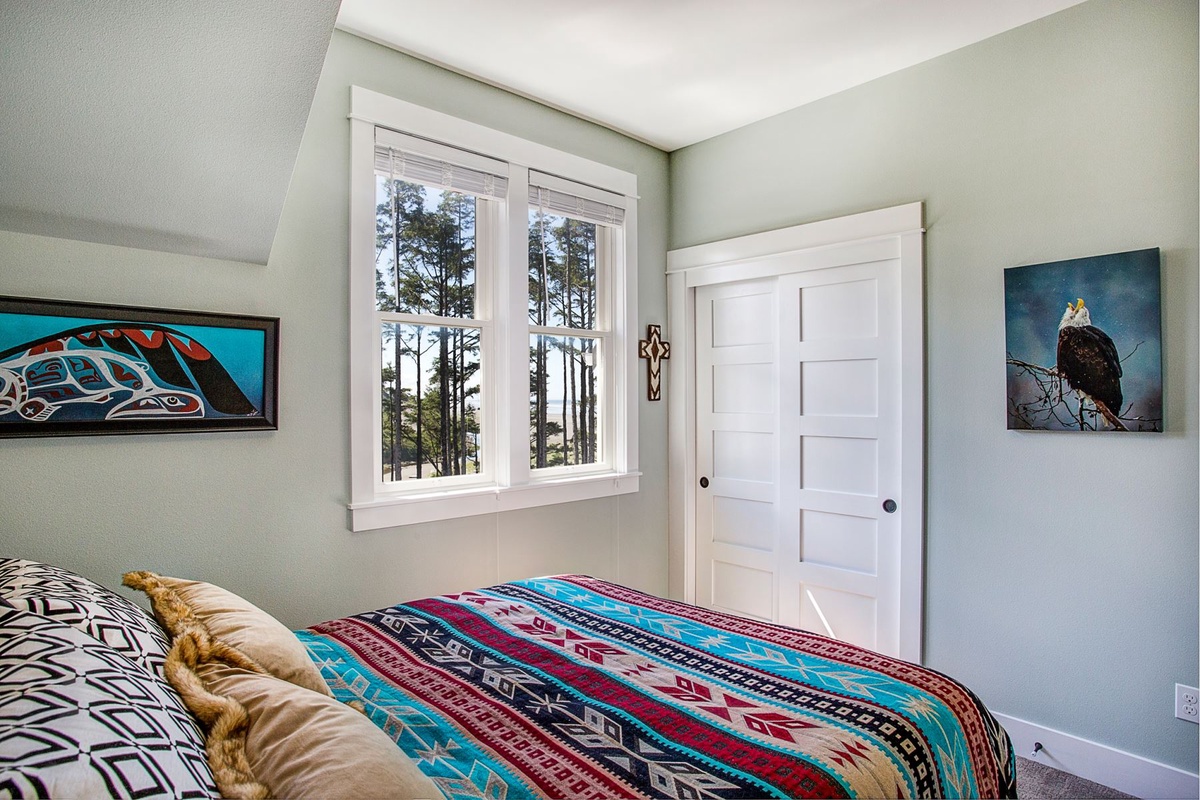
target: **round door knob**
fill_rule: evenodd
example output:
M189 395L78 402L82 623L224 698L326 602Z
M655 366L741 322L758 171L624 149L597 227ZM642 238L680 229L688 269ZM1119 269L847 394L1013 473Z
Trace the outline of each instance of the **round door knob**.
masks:
M706 477L700 477L699 483L702 488L707 488L709 485L709 479Z
M894 513L897 509L897 504L894 500L889 498L884 501L882 505L884 511L888 513Z

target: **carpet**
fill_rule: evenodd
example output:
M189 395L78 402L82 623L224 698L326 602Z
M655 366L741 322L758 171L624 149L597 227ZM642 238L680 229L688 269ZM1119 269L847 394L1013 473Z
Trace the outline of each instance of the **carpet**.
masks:
M1017 756L1017 781L1018 797L1024 800L1070 800L1122 798L1133 797L1111 788L1053 768L1026 758Z

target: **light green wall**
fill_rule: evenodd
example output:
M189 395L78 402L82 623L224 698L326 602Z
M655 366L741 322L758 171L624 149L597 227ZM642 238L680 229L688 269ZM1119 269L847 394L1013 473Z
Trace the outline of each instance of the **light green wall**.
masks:
M1198 580L1197 201L1197 6L1194 0L1093 1L877 81L671 154L672 248L919 200L926 203L927 500L925 641L928 665L963 679L995 710L1196 772L1197 726L1173 719L1173 683L1197 683ZM1004 267L1149 247L1162 247L1166 434L1085 436L1008 432L1005 417L1003 274Z
M217 582L250 598L295 627L412 598L539 574L580 571L663 594L666 590L666 403L641 403L641 494L355 535L346 528L349 491L347 378L349 85L356 84L636 173L639 191L639 312L642 325L665 318L664 270L667 222L667 158L664 153L607 130L337 31L329 50L269 262L265 267L0 232L0 294L281 316L280 425L279 432L4 440L0 446L0 553L63 564L107 585L117 585L124 571L143 568ZM146 191L170 194L188 187L163 187L146 174Z

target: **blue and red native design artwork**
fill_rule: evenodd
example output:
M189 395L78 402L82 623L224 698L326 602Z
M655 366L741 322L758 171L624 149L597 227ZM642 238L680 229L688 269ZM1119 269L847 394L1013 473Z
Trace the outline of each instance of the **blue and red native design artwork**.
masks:
M222 364L198 339L178 329L150 323L116 323L83 325L43 336L0 352L0 422L82 421L222 417L240 417L260 413Z

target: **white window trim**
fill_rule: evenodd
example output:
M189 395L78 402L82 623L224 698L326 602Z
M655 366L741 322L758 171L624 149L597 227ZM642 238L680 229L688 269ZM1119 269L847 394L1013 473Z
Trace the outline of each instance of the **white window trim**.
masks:
M638 491L638 434L637 361L632 351L637 339L637 175L360 87L351 86L350 220L349 253L350 288L349 343L350 348L351 530L361 531L625 494ZM505 161L510 166L507 209L523 209L527 206L529 169L560 176L624 199L625 227L614 230L613 245L624 252L624 268L611 276L611 381L606 400L611 430L604 466L531 472L527 447L512 446L490 457L489 483L459 488L426 482L411 489L383 491L377 473L376 419L379 414L379 334L376 329L374 220L375 216L374 154L376 125ZM527 214L504 212L495 233L495 246L508 252L490 283L497 298L495 319L480 316L491 329L495 355L483 352L492 389L482 424L500 433L528 430L527 373L501 369L496 365L528 363L529 332L527 305Z

